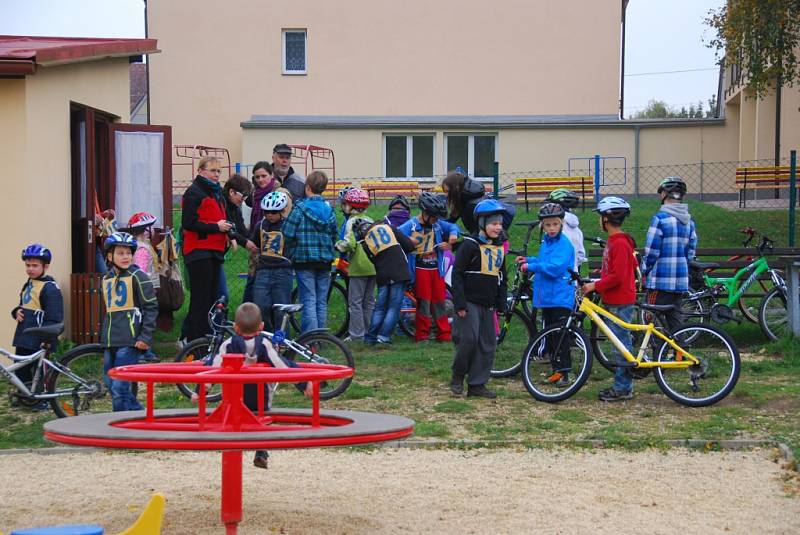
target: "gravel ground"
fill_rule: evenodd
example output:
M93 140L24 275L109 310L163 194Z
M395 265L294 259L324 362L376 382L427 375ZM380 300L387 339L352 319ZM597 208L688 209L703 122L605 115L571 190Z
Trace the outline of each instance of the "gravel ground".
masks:
M706 534L723 533L800 534L800 497L787 491L792 476L773 461L772 451L703 452L679 449L630 452L615 450L474 450L379 449L280 451L272 454L269 471L251 466L252 452L245 452L244 481L244 517L239 534L288 533L364 534L371 533L589 533ZM96 523L104 525L107 533L118 533L133 523L154 490L167 497L163 534L216 534L224 532L219 520L220 453L147 453L95 452L57 455L21 454L0 456L0 530L64 523Z

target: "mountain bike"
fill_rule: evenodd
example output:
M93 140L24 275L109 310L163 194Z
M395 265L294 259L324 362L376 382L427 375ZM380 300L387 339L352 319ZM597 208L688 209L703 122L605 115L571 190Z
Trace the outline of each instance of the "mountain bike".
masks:
M348 302L348 284L347 263L338 259L332 263L331 278L328 293L328 307L327 324L330 331L333 335L340 338L347 335L350 316ZM292 315L289 323L296 333L302 332L300 319ZM298 289L295 285L290 296L293 304L298 302Z
M110 393L104 381L104 348L98 344L87 344L78 346L66 352L57 359L51 359L52 348L64 328L63 324L54 324L41 327L34 327L23 330L24 334L40 337L46 340L40 350L31 355L19 356L0 348L0 353L11 360L12 364L6 366L0 361L0 374L16 388L9 391L9 396L26 406L33 406L43 401L48 401L53 411L59 418L81 414L107 412L112 412L112 402ZM13 372L27 365L35 366L32 383L28 387ZM132 392L136 395L136 383L132 383Z
M303 309L301 304L274 304L272 308L275 312L284 313L280 329L273 333L266 331L262 332L275 346L280 355L291 360L303 360L315 363L344 365L354 369L355 365L351 351L343 342L325 329L320 329L309 331L293 339L285 336L292 317ZM210 366L225 339L235 334L233 322L227 320L227 300L223 297L216 301L209 311L207 318L213 333L190 342L175 357L175 362L189 362L202 361ZM341 380L328 381L321 384L320 399L331 399L343 393L350 385L352 376ZM221 384L207 384L207 401L214 402L221 400ZM196 390L196 385L184 384L176 384L178 390L189 399Z
M658 386L671 399L686 406L699 407L714 404L728 395L737 383L741 366L738 350L729 336L722 331L707 324L682 324L667 336L652 323L645 325L625 322L592 301L579 295L572 312L564 324L541 331L529 346L524 356L522 374L525 387L535 399L550 403L564 400L578 392L588 379L593 361L591 343L581 327L582 320L586 317L600 328L623 357L625 361L615 363L617 367L652 369ZM626 329L645 333L635 357L604 322L603 317ZM674 306L641 304L642 309L661 314L669 312ZM590 281L571 271L572 279L580 284ZM649 344L653 335L661 341L655 349Z

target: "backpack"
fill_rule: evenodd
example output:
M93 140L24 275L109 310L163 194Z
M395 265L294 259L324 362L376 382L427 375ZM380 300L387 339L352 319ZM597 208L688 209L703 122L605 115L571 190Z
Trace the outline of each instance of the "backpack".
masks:
M160 286L156 291L156 295L159 306L159 310L165 312L175 312L181 308L185 299L185 294L182 283L182 277L180 269L177 262L177 252L175 246L175 240L170 230L166 228L166 232L164 237L157 247L157 255L160 267L158 271Z

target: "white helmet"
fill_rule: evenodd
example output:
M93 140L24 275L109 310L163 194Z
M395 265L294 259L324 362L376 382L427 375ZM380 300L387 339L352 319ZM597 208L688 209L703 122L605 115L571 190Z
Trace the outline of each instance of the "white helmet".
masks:
M283 210L287 207L289 200L287 194L281 191L274 191L267 194L261 201L261 209L264 211L271 211L278 212Z
M607 217L610 222L614 224L622 224L622 221L630 214L631 208L630 204L623 199L618 197L611 196L603 198L599 201L595 210L602 215Z

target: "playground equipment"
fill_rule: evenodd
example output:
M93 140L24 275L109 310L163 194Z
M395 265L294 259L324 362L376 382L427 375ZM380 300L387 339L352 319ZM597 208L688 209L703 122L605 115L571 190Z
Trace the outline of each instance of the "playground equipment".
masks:
M336 410L320 411L320 382L350 377L354 370L344 366L302 363L299 368L274 368L259 364L243 368L244 356L225 354L220 368L209 368L200 363L166 364L147 364L114 368L108 373L113 378L146 384L147 405L145 410L88 415L47 422L44 427L46 440L73 445L125 449L154 450L222 450L221 519L228 535L235 535L242 516L242 450L301 448L365 444L404 438L413 433L413 421L403 417L381 414ZM296 382L311 381L313 389L312 409L275 409L265 412L264 383ZM154 409L155 383L187 383L199 385L198 409ZM206 384L222 384L222 402L211 412L206 408ZM257 384L257 410L254 414L243 403L244 384Z

